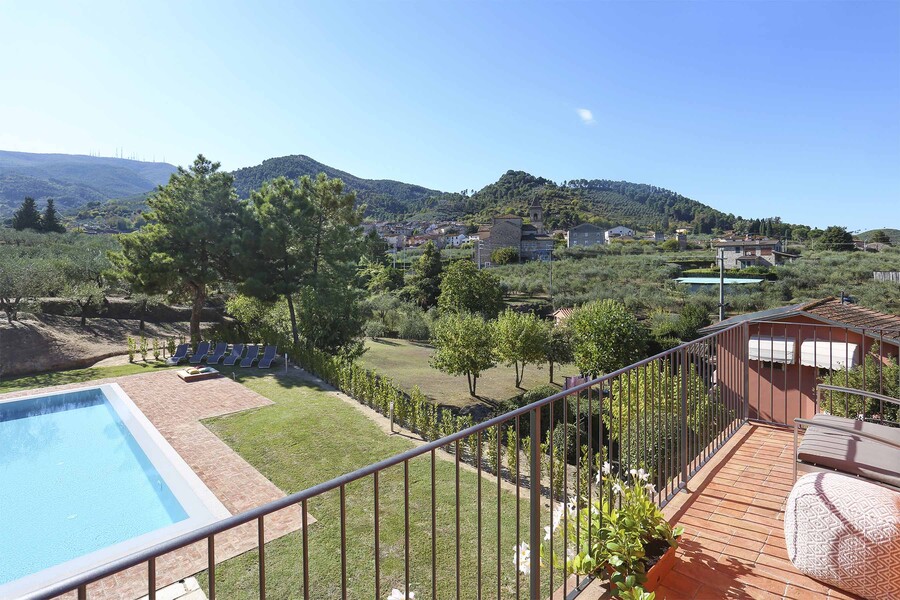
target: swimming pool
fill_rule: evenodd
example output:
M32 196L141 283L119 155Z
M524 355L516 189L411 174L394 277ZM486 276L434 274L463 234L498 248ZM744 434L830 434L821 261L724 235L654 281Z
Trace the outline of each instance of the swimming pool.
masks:
M0 598L18 595L228 516L228 512L116 383L57 393L0 401Z

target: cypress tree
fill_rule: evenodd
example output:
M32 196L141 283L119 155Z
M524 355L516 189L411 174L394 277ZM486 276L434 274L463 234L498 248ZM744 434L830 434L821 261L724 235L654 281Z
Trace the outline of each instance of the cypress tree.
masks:
M12 224L15 229L20 231L29 228L37 231L41 231L42 226L40 214L36 208L36 204L34 199L30 197L25 197L23 202L19 209L14 214L12 220Z
M55 208L55 203L53 199L49 199L41 220L41 228L43 232L58 233L65 233L65 228L59 219L58 214Z

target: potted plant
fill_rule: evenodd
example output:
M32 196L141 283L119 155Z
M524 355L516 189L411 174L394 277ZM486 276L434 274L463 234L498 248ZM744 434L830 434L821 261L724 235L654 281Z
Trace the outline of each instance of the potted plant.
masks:
M671 526L651 496L657 491L650 481L650 474L642 469L632 470L620 477L614 476L608 463L604 463L596 480L597 486L589 498L559 506L553 511L551 525L545 527L544 543L541 548L542 563L552 564L554 569L565 570L566 574L593 577L611 581L610 591L613 596L634 599L652 599L654 590L661 579L674 565L675 553L683 528ZM575 548L576 533L580 529L582 546ZM550 555L548 543L552 535L554 540L554 554ZM584 538L589 526L592 533L590 543ZM566 539L570 547L564 547Z

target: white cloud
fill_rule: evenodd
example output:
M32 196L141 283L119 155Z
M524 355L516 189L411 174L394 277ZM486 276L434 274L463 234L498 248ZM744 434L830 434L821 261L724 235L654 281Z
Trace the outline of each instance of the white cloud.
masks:
M582 108L578 108L576 111L579 116L585 125L590 125L596 124L592 112L588 109Z

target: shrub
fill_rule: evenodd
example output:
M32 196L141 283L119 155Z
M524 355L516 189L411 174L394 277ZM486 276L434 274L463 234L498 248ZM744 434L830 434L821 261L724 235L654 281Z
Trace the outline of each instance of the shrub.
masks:
M160 361L161 350L159 341L155 337L152 341L152 353L155 361Z
M130 364L134 362L136 350L136 344L134 339L130 336L128 336L127 339L128 355Z
M146 362L146 357L149 350L148 342L146 337L141 336L138 350L141 356L142 360Z
M409 340L428 340L430 337L430 329L425 317L425 313L420 310L404 312L399 319L398 332L398 338Z
M386 333L386 326L379 320L370 320L365 325L364 331L366 336L374 339L384 337Z

